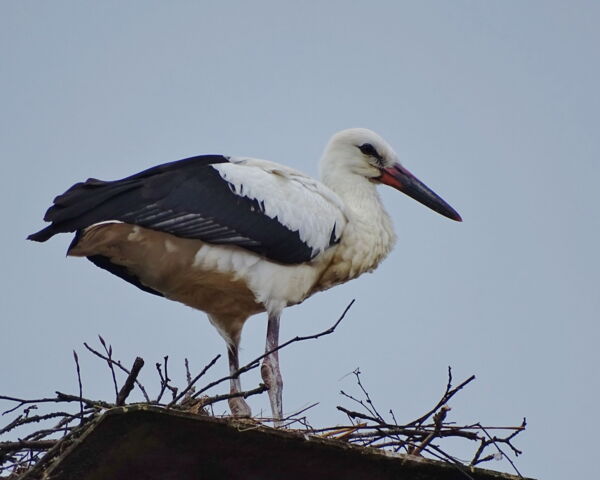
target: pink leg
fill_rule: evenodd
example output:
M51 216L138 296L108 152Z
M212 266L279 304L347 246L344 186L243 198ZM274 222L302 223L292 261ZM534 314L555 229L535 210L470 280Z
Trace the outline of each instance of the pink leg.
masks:
M268 392L275 426L280 426L283 415L282 412L283 408L282 403L282 390L283 384L279 366L278 352L274 352L265 358L261 366L261 375L265 384L269 388ZM280 318L279 314L270 314L268 320L266 346L265 352L271 351L278 346L279 338L279 326Z

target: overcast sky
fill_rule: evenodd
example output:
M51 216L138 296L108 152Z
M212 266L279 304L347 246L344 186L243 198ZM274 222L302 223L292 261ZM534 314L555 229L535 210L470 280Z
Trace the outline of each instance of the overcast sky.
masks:
M335 335L291 347L281 354L286 413L320 401L308 417L318 427L347 421L334 407L348 405L338 390L356 391L350 372L360 366L364 381L381 411L393 408L399 422L412 420L435 404L445 387L447 366L452 365L457 382L475 373L478 379L452 401L452 420L514 426L526 415L529 428L515 444L525 452L516 462L523 474L546 479L591 478L596 474L600 291L598 188L600 173L599 85L600 3L592 1L379 1L95 2L1 1L0 6L0 140L2 227L1 266L0 393L29 397L51 395L56 390L77 391L71 350L80 352L85 396L110 400L113 387L106 367L83 352L82 342L96 343L98 333L112 343L117 356L129 365L137 354L147 359L146 383L156 382L153 364L169 354L174 378L183 382L183 358L197 371L225 347L204 314L140 291L82 259L64 258L70 238L65 234L41 245L24 239L43 226L42 218L53 197L84 178L116 179L159 163L203 153L221 153L271 159L317 176L317 161L329 137L338 130L358 126L375 129L394 146L404 164L462 214L464 223L451 222L396 191L380 189L399 236L395 250L375 273L321 294L283 313L282 340L327 329L353 297L357 301ZM260 354L264 346L265 318L257 315L246 324L242 344L242 364ZM255 413L269 413L267 395L249 399ZM256 370L242 380L251 389L261 380ZM212 379L227 374L224 359L214 367ZM510 471L507 462L493 462L487 467Z

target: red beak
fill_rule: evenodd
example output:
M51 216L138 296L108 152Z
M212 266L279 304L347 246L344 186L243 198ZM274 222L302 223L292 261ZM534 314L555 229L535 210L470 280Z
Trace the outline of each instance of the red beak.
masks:
M440 197L401 165L397 163L393 166L389 168L381 170L383 174L377 179L382 183L390 186L402 192L433 210L455 221L462 221L461 216L448 204Z

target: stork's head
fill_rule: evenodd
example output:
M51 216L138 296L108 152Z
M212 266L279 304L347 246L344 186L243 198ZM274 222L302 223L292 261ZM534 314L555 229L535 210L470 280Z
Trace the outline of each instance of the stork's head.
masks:
M326 183L333 183L331 176L342 175L356 175L367 179L372 182L388 185L402 192L435 211L453 220L462 221L460 215L440 197L399 163L397 156L389 144L381 137L373 131L362 128L353 128L338 132L332 137L327 146L321 161L321 176Z

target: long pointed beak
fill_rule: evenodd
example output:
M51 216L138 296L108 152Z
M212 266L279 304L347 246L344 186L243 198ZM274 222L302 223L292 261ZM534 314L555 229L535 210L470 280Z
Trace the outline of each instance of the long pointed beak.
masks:
M402 192L433 210L455 221L462 221L461 216L446 202L404 167L397 163L393 166L386 169L382 169L382 175L378 179L380 182L390 186Z

